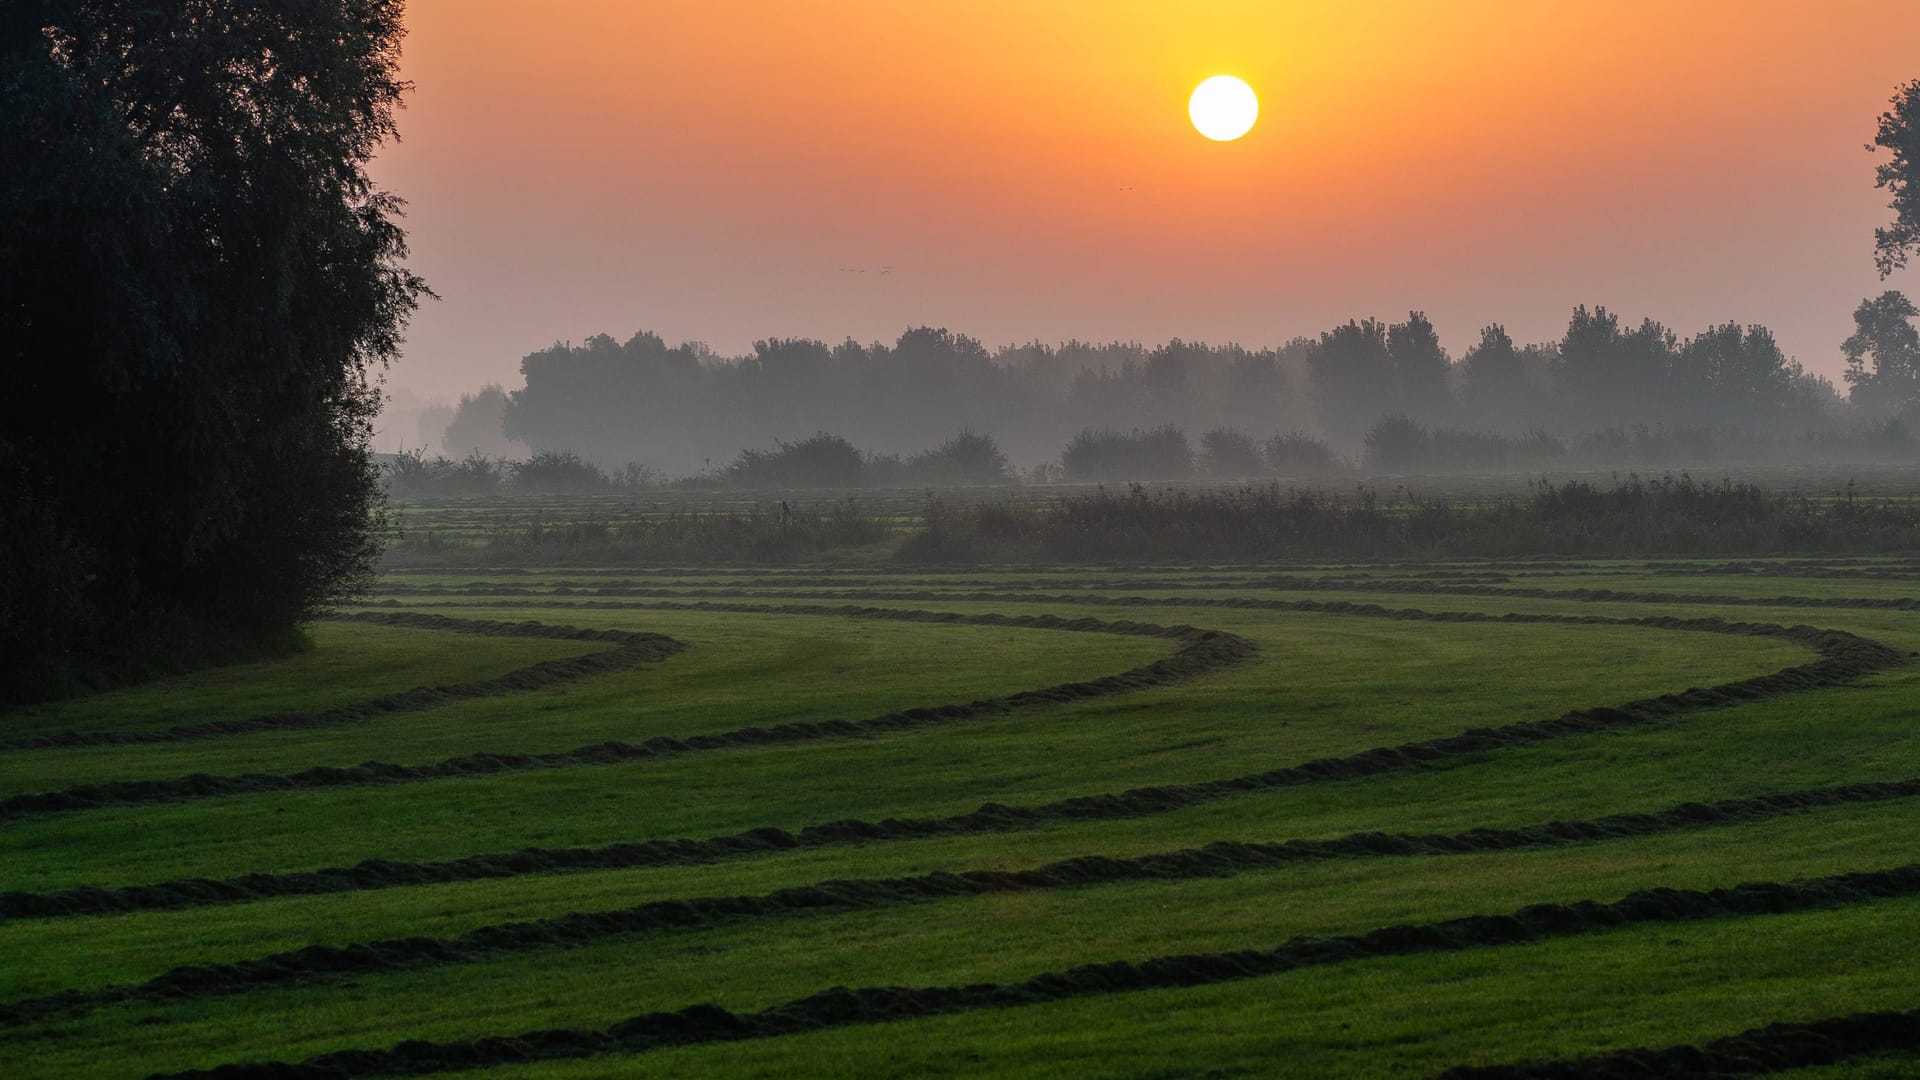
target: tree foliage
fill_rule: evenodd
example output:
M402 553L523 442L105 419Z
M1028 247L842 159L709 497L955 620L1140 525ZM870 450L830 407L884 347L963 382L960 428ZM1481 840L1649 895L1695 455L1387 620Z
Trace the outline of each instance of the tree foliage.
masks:
M1889 110L1880 116L1876 138L1869 150L1886 150L1890 157L1876 166L1876 186L1890 191L1894 222L1875 229L1875 259L1882 279L1907 265L1910 255L1920 248L1920 79L1900 87L1893 96Z
M904 463L903 470L906 478L914 482L944 485L1004 484L1010 481L1013 476L1008 458L991 437L968 429L964 429L938 447L912 455Z
M1107 429L1083 429L1070 440L1061 455L1061 464L1068 480L1121 481L1183 479L1193 472L1193 454L1184 432L1169 424L1148 430L1135 430L1125 433Z
M1889 289L1880 296L1863 301L1854 313L1855 331L1842 345L1847 364L1845 375L1854 402L1873 415L1894 415L1920 404L1920 332L1914 321L1920 312L1906 295Z
M290 626L356 586L376 552L377 491L365 443L379 396L374 382L425 286L405 268L398 200L372 185L365 168L378 145L395 135L394 115L406 86L397 78L400 0L191 0L162 4L115 0L7 0L0 8L0 296L10 390L0 397L0 504L8 508L8 543L63 553L26 568L8 551L5 626L14 631L53 602L91 611L79 623L177 619L245 634ZM84 645L78 638L42 644L41 663L58 666Z
M497 456L512 456L518 448L503 433L508 396L498 383L485 384L478 392L462 395L437 440L445 452L452 455L475 454Z
M1203 475L1218 479L1241 479L1262 476L1267 470L1267 464L1262 454L1260 446L1249 434L1226 427L1218 427L1203 435L1200 441L1199 469Z

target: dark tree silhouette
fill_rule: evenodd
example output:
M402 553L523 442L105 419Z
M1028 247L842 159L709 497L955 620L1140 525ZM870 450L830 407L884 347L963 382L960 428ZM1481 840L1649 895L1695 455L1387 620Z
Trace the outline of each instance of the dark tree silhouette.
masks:
M1322 417L1329 431L1340 441L1350 442L1384 411L1392 411L1391 402L1382 400L1382 391L1393 386L1393 364L1388 345L1387 325L1373 319L1349 322L1321 334L1319 342L1308 358L1308 366Z
M1126 432L1086 429L1077 433L1062 452L1061 465L1069 480L1130 481L1180 479L1192 475L1193 456L1184 432L1170 425L1164 425L1150 430Z
M522 362L528 385L510 394L505 432L536 450L573 450L607 468L634 461L677 474L708 472L746 448L830 431L870 455L859 475L869 485L917 483L910 468L939 433L969 430L987 436L1023 467L1056 460L1070 431L1142 432L1169 426L1196 433L1225 428L1259 437L1292 430L1351 458L1361 451L1364 435L1388 415L1403 415L1443 442L1459 431L1526 436L1538 429L1575 437L1608 428L1729 429L1785 440L1847 426L1827 383L1790 361L1763 327L1716 326L1685 342L1656 321L1625 330L1611 311L1576 309L1563 340L1518 347L1500 326L1488 327L1460 365L1451 362L1432 324L1418 311L1396 325L1368 318L1264 351L1176 339L1151 350L1134 343L1008 346L991 352L974 339L939 329L909 329L894 345L767 338L745 357L717 357L696 342L670 347L654 334L640 333L623 345L604 335L534 353ZM1496 444L1482 439L1463 449L1472 460L1486 460Z
M1451 361L1441 344L1434 326L1422 312L1413 311L1406 322L1392 325L1388 330L1388 351L1392 366L1397 408L1415 415L1431 417L1443 415L1450 400Z
M1913 252L1920 249L1920 79L1900 87L1893 96L1890 109L1880 117L1876 138L1869 150L1884 149L1892 155L1876 167L1876 187L1887 189L1891 195L1890 207L1895 216L1892 225L1877 228L1875 234L1876 264L1883 279L1897 269L1904 268Z
M1664 393L1673 369L1677 340L1671 331L1649 318L1632 331L1622 331L1617 316L1600 306L1590 311L1582 305L1574 312L1561 345L1556 377L1569 425L1589 425L1672 420L1675 403Z
M1199 465L1202 474L1217 479L1245 479L1259 477L1267 472L1267 465L1259 445L1251 436L1234 429L1218 427L1202 435Z
M475 393L462 395L455 410L444 426L438 441L447 454L458 456L476 454L499 457L513 455L514 447L504 434L504 422L508 399L504 390L499 384L487 384Z
M1847 363L1845 376L1853 402L1873 416L1891 416L1920 404L1920 333L1914 322L1920 311L1903 293L1889 290L1879 297L1863 301L1854 314L1855 332L1842 344Z
M903 479L916 483L945 484L1003 484L1012 480L1009 460L991 437L971 430L964 429L939 447L913 455L903 465Z
M774 450L744 450L728 468L729 477L740 485L767 488L792 487L856 487L861 485L866 461L861 451L845 438L827 433L819 433L795 442L780 441Z
M1495 324L1483 328L1479 343L1468 350L1462 360L1461 398L1463 406L1475 422L1494 427L1504 427L1523 421L1530 406L1526 372L1521 354L1503 325Z
M374 380L425 286L399 264L405 252L397 199L373 187L364 168L380 142L395 135L394 112L405 89L395 72L402 27L399 0L324 0L269 4L232 0L9 0L0 6L0 304L9 387L0 397L0 567L0 648L13 692L88 661L141 626L195 627L240 638L291 626L357 587L376 552L377 488L366 445L379 398Z
M1725 427L1762 429L1783 427L1795 420L1803 420L1812 400L1807 391L1809 382L1799 364L1786 356L1767 327L1755 325L1744 327L1731 322L1710 328L1681 345L1675 363L1675 399L1697 422Z

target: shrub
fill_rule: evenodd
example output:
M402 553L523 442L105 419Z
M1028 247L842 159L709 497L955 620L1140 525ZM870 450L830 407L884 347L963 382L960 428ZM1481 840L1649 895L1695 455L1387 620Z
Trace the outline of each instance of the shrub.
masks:
M476 451L457 461L441 456L427 458L423 449L402 452L389 459L384 468L387 490L393 495L416 497L476 496L498 494L511 467L511 463L486 457Z
M1179 479L1189 476L1193 470L1193 456L1184 432L1170 424L1144 431L1137 429L1125 434L1109 429L1084 429L1076 434L1062 453L1061 463L1068 479L1109 481Z
M744 450L725 471L727 481L739 486L768 488L787 487L855 487L862 483L866 459L852 443L842 437L822 432L797 442L777 441L774 450Z
M1045 509L1016 511L1006 506L930 507L924 530L901 547L898 557L910 561L1021 561L1108 562L1354 558L1510 557L1528 555L1628 556L1781 552L1896 552L1920 546L1920 507L1908 501L1820 500L1729 482L1706 485L1684 475L1650 480L1632 476L1605 489L1585 482L1536 485L1529 495L1464 506L1410 497L1385 506L1367 489L1347 498L1312 490L1283 490L1277 483L1228 491L1107 491L1064 497Z
M1410 417L1404 414L1396 414L1384 418L1367 431L1364 439L1366 464L1369 471L1400 472L1413 471L1424 463L1429 445L1429 438L1425 430Z
M628 492L658 491L667 488L670 482L666 473L654 467L635 462L630 462L608 474L608 484L615 489Z
M1268 439L1261 449L1269 471L1285 476L1302 477L1321 477L1333 475L1346 471L1346 466L1328 443L1299 432L1294 432Z
M1260 476L1266 473L1267 465L1260 448L1250 436L1231 428L1219 427L1208 432L1201 438L1200 471L1205 475L1220 479L1242 479Z
M523 492L545 494L584 493L606 490L608 484L607 477L598 467L572 452L541 451L524 461L515 463L512 468L514 486Z
M963 429L939 447L913 455L906 460L904 470L906 478L916 483L939 485L972 484L1006 484L1012 479L1008 458L991 437L968 429Z

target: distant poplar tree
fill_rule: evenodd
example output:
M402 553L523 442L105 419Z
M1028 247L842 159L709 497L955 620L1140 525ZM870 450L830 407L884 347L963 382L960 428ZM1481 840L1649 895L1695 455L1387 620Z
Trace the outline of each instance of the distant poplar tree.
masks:
M1493 324L1483 328L1479 342L1468 350L1462 361L1462 398L1469 415L1475 422L1498 428L1512 426L1522 419L1528 396L1524 364L1520 351L1503 325Z

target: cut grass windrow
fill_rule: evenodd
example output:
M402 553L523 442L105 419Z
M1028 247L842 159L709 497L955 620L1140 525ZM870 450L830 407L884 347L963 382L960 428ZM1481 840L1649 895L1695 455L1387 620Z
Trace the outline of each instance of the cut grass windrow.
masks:
M568 750L535 754L475 754L423 765L368 762L349 767L322 766L291 774L196 775L173 779L106 782L0 799L0 822L29 815L270 792L401 783L492 775L516 771L611 764L647 758L827 739L861 737L1142 690L1193 678L1247 659L1258 650L1254 643L1237 635L1183 626L1047 616L965 615L947 612L848 606L794 605L699 605L703 609L989 626L1168 638L1180 644L1174 655L1118 674L960 704L909 709L859 721L803 722L679 738L657 737L641 744L612 741Z
M1081 856L1019 871L975 870L887 878L835 879L758 895L661 899L628 907L483 926L451 938L410 937L333 946L315 945L231 963L184 965L141 983L62 992L0 1004L0 1025L22 1024L52 1014L75 1014L112 1004L141 999L173 1001L439 965L471 963L505 955L588 945L610 937L813 914L859 911L985 895L1086 888L1115 883L1219 878L1335 859L1467 855L1629 839L1693 829L1753 823L1823 807L1920 797L1920 777L1907 780L1772 793L1708 804L1689 803L1652 813L1620 814L1581 821L1558 821L1512 829L1477 829L1454 834L1358 833L1332 839L1261 843L1227 842L1130 858Z
M749 586L674 588L631 585L556 585L544 588L478 583L455 586L389 586L382 592L399 597L568 597L577 596L656 598L767 598L860 599L893 601L938 599L1007 600L1025 597L1042 602L1130 603L1163 606L1199 606L1221 598L1157 597L1114 597L1094 590L1129 591L1189 588L1257 590L1275 592L1354 592L1554 600L1574 602L1920 611L1920 597L1818 597L1791 595L1770 597L1585 588L1561 589L1414 578L1383 578L1270 576L1257 578L1096 581L967 582L968 593L958 593L956 583L916 582L913 588L809 589L805 592L781 592L806 584L802 582L755 583ZM1066 594L1041 594L1038 589L1074 589Z
M1277 611L1432 621L1481 622L1532 622L1577 625L1643 625L1641 620L1567 614L1434 611L1337 600L1297 600L1236 596L1150 596L1083 593L988 592L919 590L902 591L856 590L836 593L716 590L705 594L692 591L657 590L684 599L516 599L488 600L484 606L493 609L592 610L752 610L752 605L697 599L701 595L757 597L761 600L786 599L844 600L862 599L892 602L998 603L1167 608L1207 608ZM1603 598L1615 603L1710 603L1709 599L1675 599L1676 594L1613 592ZM1843 598L1835 605L1808 597L1810 606L1885 608L1905 602L1873 598ZM473 605L457 602L413 602L409 607L459 610ZM400 602L388 599L379 605L398 607ZM1678 620L1701 623L1721 620Z
M1635 892L1614 903L1537 904L1503 915L1479 915L1422 924L1400 924L1353 935L1296 938L1274 948L1094 963L1013 982L950 987L839 987L756 1012L739 1013L712 1004L640 1015L602 1029L552 1029L452 1042L406 1041L388 1048L335 1051L296 1062L239 1063L156 1076L157 1080L307 1080L424 1074L487 1066L638 1053L669 1047L775 1037L849 1026L908 1020L980 1010L1011 1008L1144 990L1190 988L1372 958L1514 946L1639 925L1807 912L1920 894L1920 863L1884 871L1839 875L1791 883L1754 883L1714 890L1653 889Z
M1810 1021L1774 1023L1713 1041L1660 1048L1634 1048L1580 1058L1545 1060L1493 1066L1458 1066L1438 1074L1434 1080L1613 1080L1630 1077L1652 1080L1763 1075L1808 1067L1835 1064L1871 1054L1920 1048L1920 1010L1864 1012Z
M464 700L544 689L664 660L685 650L688 645L662 634L609 629L579 628L538 623L466 619L442 615L406 612L361 612L336 616L338 620L483 636L612 642L614 648L570 658L545 660L492 678L448 685L420 687L322 711L281 712L241 719L191 724L150 731L67 731L0 742L0 751L179 742L275 730L335 727L396 713L422 711Z
M1920 560L1893 561L1872 559L1858 560L1842 557L1823 560L1784 560L1772 562L1741 561L1699 564L1650 561L1643 566L1646 572L1667 576L1786 576L1804 578L1912 579L1920 575Z
M941 817L829 822L792 832L770 826L708 839L658 839L589 848L555 849L533 848L430 862L366 861L354 866L293 873L251 874L222 880L194 879L104 889L80 888L50 893L0 892L0 918L81 915L191 907L269 898L437 884L572 870L602 870L707 862L796 848L1024 830L1065 822L1134 818L1170 812L1218 800L1320 782L1351 780L1420 768L1451 758L1648 724L1676 716L1844 683L1906 661L1903 653L1843 631L1673 618L1609 619L1595 616L1459 615L1468 621L1583 622L1783 637L1819 652L1820 660L1749 679L1607 707L1574 710L1552 719L1468 730L1458 734L1223 779L1141 788L1020 807L989 803L970 813ZM1398 612L1399 617L1449 618L1422 612Z

